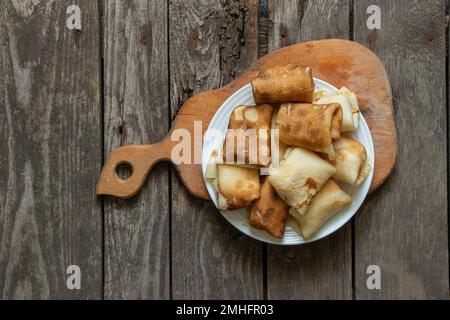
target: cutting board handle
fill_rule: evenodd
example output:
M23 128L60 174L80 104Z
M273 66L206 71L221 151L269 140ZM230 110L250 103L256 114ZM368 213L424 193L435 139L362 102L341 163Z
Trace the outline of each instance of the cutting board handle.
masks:
M133 197L141 188L148 174L154 165L160 161L166 160L170 160L170 141L166 139L158 143L142 145L129 145L120 147L114 150L106 160L101 173L96 192L99 195L109 195L125 199ZM118 166L122 164L130 165L132 171L131 175L126 179L120 178L117 173Z

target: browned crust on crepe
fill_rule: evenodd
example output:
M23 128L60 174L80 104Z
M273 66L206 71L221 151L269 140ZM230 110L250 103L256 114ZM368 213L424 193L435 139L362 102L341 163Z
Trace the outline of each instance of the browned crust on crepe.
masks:
M287 103L281 105L276 120L276 126L279 130L279 137L280 141L286 144L304 148L318 152L326 153L330 156L334 155L332 143L333 139L338 139L340 135L342 119L342 110L339 104L334 103L323 105L296 103Z
M269 182L268 178L266 178L261 188L261 195L259 199L254 202L251 208L249 216L249 222L252 227L266 231L273 236L281 239L284 235L289 206L279 197Z
M290 64L286 65L277 66L259 71L256 78L251 82L255 104L266 103L276 104L288 102L313 102L314 84L310 67L297 64Z

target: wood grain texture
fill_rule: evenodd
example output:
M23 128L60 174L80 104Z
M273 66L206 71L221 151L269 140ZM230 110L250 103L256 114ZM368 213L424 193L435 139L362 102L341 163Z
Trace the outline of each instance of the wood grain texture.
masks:
M80 0L76 1L1 1L0 7L0 172L2 177L0 181L0 299L99 299L102 295L102 249L101 207L94 194L94 187L101 164L101 112L99 86L100 73L98 15L97 2ZM82 14L82 31L69 30L66 26L66 8L74 2L80 7ZM66 267L77 264L81 269L81 290L69 290L66 285Z
M347 224L333 235L318 242L302 246L292 247L268 246L267 268L268 272L267 293L269 299L352 299L352 266L351 225ZM328 38L348 38L349 32L349 10L347 1L326 0L322 1L291 1L269 0L269 15L272 21L272 30L269 34L269 49L273 50L283 46L313 39Z
M99 28L97 1L79 0L13 0L0 2L0 168L0 259L0 299L66 299L123 298L171 298L171 270L173 275L173 298L263 298L263 246L241 234L225 221L211 203L192 198L173 170L162 164L154 169L140 194L132 200L104 199L105 256L102 260L102 240L101 201L93 195L101 164L102 132ZM427 298L449 299L447 164L445 70L444 1L399 1L353 0L355 8L354 36L381 57L392 83L399 146L397 167L383 187L367 198L355 221L355 299ZM257 27L258 0L169 1L105 1L104 32L104 151L106 156L116 147L130 143L154 143L164 138L169 126L168 116L179 113L181 121L191 122L201 114L209 120L216 110L203 110L202 94L189 100L194 112L178 109L194 94L225 85L254 63L258 54ZM352 295L350 229L348 225L328 238L306 246L285 248L272 246L268 248L267 296L272 299L317 298L350 299ZM334 37L348 38L348 1L269 0L271 25L269 36L269 50L310 39ZM82 9L82 32L66 29L66 7L75 3ZM382 11L382 30L368 31L366 7L377 3ZM82 290L68 290L66 268L72 264L80 265L82 273ZM380 265L382 274L382 290L368 290L366 268L373 264ZM217 106L255 73L251 68L245 77L221 91L214 91L211 100ZM102 262L105 268L104 293L102 289ZM193 170L187 178L195 177L199 172Z
M105 1L104 32L104 77L105 111L104 115L105 137L105 155L109 154L116 147L131 143L152 143L161 140L168 131L169 98L168 98L167 5L165 1L128 1ZM105 299L168 299L170 295L170 284L169 175L167 165L158 165L147 180L138 196L126 201L105 197Z
M176 174L172 178L172 271L173 299L217 299L236 298L259 299L263 297L262 254L262 245L238 232L222 217L212 203L196 199L187 192ZM255 32L249 29L256 29L255 18L251 16L255 11L245 9L257 5L257 1L214 1L206 2L191 0L173 0L169 2L170 56L170 79L171 111L174 116L182 104L194 94L224 85L245 68L244 62L252 63L257 55Z
M289 1L279 0L268 0L269 4L269 14L271 22L271 27L269 31L269 52L288 45L311 40L331 38L343 38L347 39L349 35L349 1L343 0L293 0Z
M355 230L355 286L357 299L381 298L386 299L449 299L448 263L447 178L445 78L445 44L444 1L355 1L355 12L354 35L356 40L365 44L378 55L386 67L392 86L398 135L398 158L396 167L384 186L369 197L356 217ZM366 270L369 265L378 265L381 270L381 290L368 290L366 284L367 277ZM381 30L370 30L366 27L367 7L374 4L381 8Z

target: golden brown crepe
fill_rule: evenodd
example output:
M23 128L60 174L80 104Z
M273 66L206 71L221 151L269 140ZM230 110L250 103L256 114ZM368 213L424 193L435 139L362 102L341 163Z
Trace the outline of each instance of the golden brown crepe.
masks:
M280 108L274 108L274 110L272 118L271 129L272 127L271 134L271 166L278 166L281 160L284 156L284 154L288 147L287 145L280 141L279 136L279 132L276 128L276 120L279 109ZM275 128L277 130L272 130Z
M307 102L311 103L313 100L314 84L311 72L311 68L306 66L295 64L275 66L274 67L259 71L256 78L251 83L253 92L253 96L256 104L267 103L276 104L288 102Z
M299 223L302 236L307 240L311 239L320 229L325 222L341 210L352 202L352 198L342 190L333 179L329 179L316 196L312 200L310 205L306 213L302 215L292 209L289 212Z
M357 186L362 183L370 172L370 163L364 146L358 141L344 135L334 143L334 147L336 155L336 159L332 163L336 168L336 172L333 177L337 180L348 183L354 186Z
M290 148L285 153L284 158L278 167L272 168L270 172L269 181L278 194L289 206L293 208L301 214L305 213L312 199L327 181L337 170L327 161L323 159L313 152L300 148Z
M254 200L259 198L260 194L260 189L259 170L230 165L217 164L217 178L212 181L216 191L218 206L219 210L222 211L232 210L246 207L251 204Z
M225 140L223 156L226 163L251 164L266 167L270 164L270 131L273 108L267 104L253 106L240 106L233 110L230 120L227 135Z
M315 99L314 103L321 104L335 103L339 103L342 107L343 115L342 126L341 131L345 132L348 131L357 131L359 124L359 108L356 95L352 92L343 86L341 89L334 93L320 95L316 95L317 99Z
M280 106L276 121L276 127L279 131L279 137L280 141L288 145L296 146L323 153L327 155L329 159L334 159L334 151L332 141L340 138L342 115L342 111L340 105L335 103L325 105L321 105L294 103L287 103Z
M289 206L278 196L273 188L270 184L267 178L266 178L261 188L261 197L253 203L249 215L249 221L250 225L256 228L264 230L271 234L273 237L282 238L284 234Z

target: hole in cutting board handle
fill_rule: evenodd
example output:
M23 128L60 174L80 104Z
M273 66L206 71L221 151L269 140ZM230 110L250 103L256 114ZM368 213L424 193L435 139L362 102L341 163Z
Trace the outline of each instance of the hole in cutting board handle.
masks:
M162 160L170 160L170 140L150 145L126 145L113 150L106 160L104 165L97 185L96 192L99 195L106 195L115 196L121 198L129 198L135 195L141 188L149 172L154 164Z
M124 161L117 164L116 169L115 171L118 178L122 180L128 180L132 175L134 170L133 169L133 165L129 162Z

